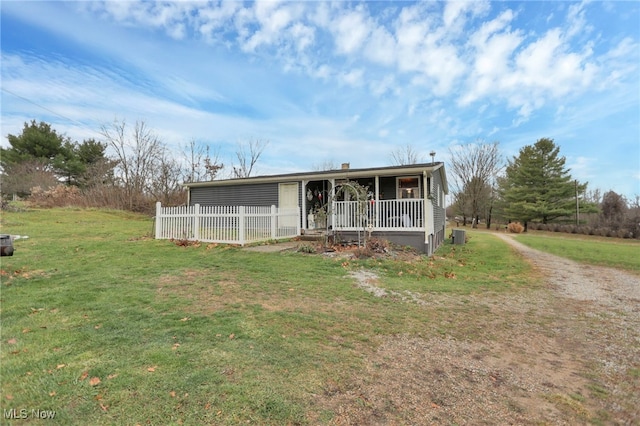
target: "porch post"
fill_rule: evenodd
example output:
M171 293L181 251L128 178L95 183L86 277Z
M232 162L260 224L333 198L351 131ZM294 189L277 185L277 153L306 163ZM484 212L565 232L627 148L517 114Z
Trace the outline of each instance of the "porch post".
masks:
M306 187L307 181L303 180L302 181L302 229L308 229L307 211L306 202L307 202L306 195ZM300 221L298 221L298 227L300 227Z
M375 185L374 206L374 215L375 219L374 224L374 229L379 227L379 216L380 211L379 200L379 175L375 175Z
M331 186L330 203L329 207L331 212L331 215L330 217L331 219L329 223L329 215L327 215L327 222L326 226L327 230L330 226L332 228L330 229L335 229L335 179L330 179Z
M428 199L429 189L427 185L428 181L428 175L426 169L423 173L423 200L422 225L424 229L425 239L425 245L428 245L429 241L429 237L428 230L427 221L431 219L428 215L428 203L431 201Z

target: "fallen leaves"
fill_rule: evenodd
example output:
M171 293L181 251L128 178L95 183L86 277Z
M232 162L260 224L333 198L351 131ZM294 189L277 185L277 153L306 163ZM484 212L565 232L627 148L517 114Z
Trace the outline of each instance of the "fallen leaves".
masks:
M93 377L89 380L89 384L92 386L96 386L101 383L101 379L97 377Z
M157 367L158 366L151 366L153 367L148 367L147 370L149 372L155 372Z
M13 338L12 338L8 340L7 339L7 344L12 345L17 344L17 339Z
M192 240L184 239L171 239L170 241L176 245L176 246L183 247L189 247L191 246L197 248L201 246L201 242Z

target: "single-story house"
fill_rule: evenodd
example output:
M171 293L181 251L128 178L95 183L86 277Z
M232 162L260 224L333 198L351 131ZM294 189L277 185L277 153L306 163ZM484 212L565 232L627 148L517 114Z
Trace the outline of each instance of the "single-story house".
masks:
M364 232L373 237L386 239L397 244L412 246L429 255L445 240L445 196L449 191L443 162L427 163L388 167L352 169L347 162L338 170L319 171L186 183L189 205L214 206L275 206L283 209L298 208L301 233L324 228L344 240L352 240ZM358 187L359 191L345 190L346 187Z

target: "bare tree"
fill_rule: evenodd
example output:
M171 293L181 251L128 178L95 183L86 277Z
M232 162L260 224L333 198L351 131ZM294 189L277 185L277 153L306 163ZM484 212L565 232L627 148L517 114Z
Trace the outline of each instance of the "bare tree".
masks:
M43 160L34 158L23 162L5 165L2 174L2 183L0 187L2 195L11 194L15 196L22 196L30 194L31 188L38 187L45 190L56 186L59 182L56 176Z
M269 142L264 140L255 139L248 142L248 145L239 143L236 155L238 162L238 166L233 165L233 176L236 178L245 178L250 176L255 165Z
M184 180L190 182L198 182L208 180L214 180L220 171L224 168L224 164L220 160L219 155L219 151L216 149L211 157L209 145L203 146L192 139L188 144L183 147L182 153L186 163L185 169L183 175Z
M391 154L392 164L397 166L416 164L424 161L424 157L420 155L412 145L408 144L403 146L397 147Z
M332 160L326 160L321 163L313 165L313 170L318 171L338 170L340 169L340 165L339 165Z
M181 164L165 151L162 155L153 171L153 174L148 187L150 193L156 201L161 201L163 205L170 205L175 198L177 194L183 193L182 186L182 168Z
M488 205L492 200L491 196L496 177L502 166L502 158L498 149L498 142L492 143L478 143L460 146L450 150L451 159L450 163L454 190L454 197L458 200L464 200L465 209L471 216L475 227L479 221L481 212L491 210ZM487 219L487 226L490 226L490 219Z
M144 121L137 121L132 129L127 128L125 120L120 121L116 120L111 124L101 126L101 133L107 144L114 152L118 162L116 168L116 178L121 184L125 194L127 206L130 210L135 210L137 200L143 197L151 187L154 174L164 157L165 147L160 140L146 125Z

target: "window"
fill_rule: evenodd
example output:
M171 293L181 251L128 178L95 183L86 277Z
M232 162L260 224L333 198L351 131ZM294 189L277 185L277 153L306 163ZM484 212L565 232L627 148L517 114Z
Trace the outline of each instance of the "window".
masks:
M420 198L420 177L397 177L397 199L403 199Z

